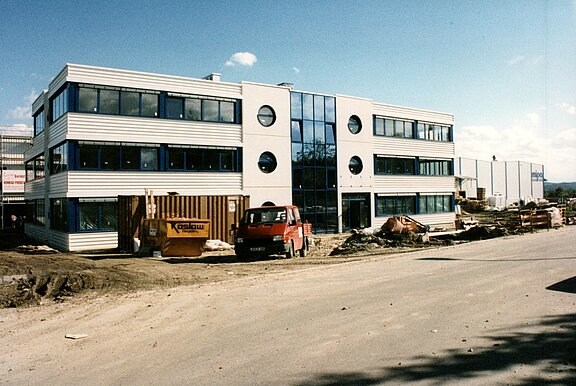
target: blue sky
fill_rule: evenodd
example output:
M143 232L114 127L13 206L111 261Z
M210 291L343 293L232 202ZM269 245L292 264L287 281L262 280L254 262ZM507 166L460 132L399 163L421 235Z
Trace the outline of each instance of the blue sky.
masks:
M202 78L212 72L221 72L226 82L253 81L263 83L292 82L298 90L365 97L378 102L455 113L456 154L460 156L482 159L519 160L544 163L548 181L576 181L576 0L547 0L324 1L320 0L244 1L83 1L56 1L0 0L0 126L31 127L30 106L33 100L67 62Z

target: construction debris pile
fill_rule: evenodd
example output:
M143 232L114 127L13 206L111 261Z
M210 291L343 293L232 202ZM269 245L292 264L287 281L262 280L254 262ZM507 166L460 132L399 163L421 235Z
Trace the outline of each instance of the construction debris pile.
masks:
M333 250L330 255L347 255L359 253L370 253L379 254L384 253L383 248L394 248L406 251L418 248L434 247L463 242L482 240L530 232L539 229L546 229L574 224L574 219L567 215L566 208L547 203L536 204L532 202L519 209L517 207L499 211L485 210L486 206L478 201L472 201L463 206L466 210L459 208L455 226L450 229L443 229L439 231L431 231L430 227L424 225L407 216L390 217L380 229L371 229L353 230L351 235L340 245Z

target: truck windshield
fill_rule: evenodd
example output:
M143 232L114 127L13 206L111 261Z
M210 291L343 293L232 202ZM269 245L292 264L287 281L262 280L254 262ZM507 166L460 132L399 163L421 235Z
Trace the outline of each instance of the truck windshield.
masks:
M279 223L285 223L287 214L285 208L258 208L260 209L248 210L245 214L242 223L247 225L251 225Z

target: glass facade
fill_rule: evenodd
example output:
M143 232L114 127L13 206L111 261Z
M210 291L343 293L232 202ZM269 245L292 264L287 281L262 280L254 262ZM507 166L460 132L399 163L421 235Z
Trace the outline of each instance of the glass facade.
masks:
M336 150L336 130L335 97L292 92L291 97L292 184L292 203L300 208L303 220L313 223L315 233L336 233L338 224L338 206Z

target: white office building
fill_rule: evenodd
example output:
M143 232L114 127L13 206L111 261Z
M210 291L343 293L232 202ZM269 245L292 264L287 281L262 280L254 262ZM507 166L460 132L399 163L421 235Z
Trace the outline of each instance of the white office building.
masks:
M73 251L116 247L118 223L117 196L122 195L143 195L145 187L160 195L176 192L181 195L250 195L251 206L293 204L300 206L304 220L311 221L316 233L336 233L354 228L379 226L394 214L406 214L425 224L453 224L455 183L453 130L454 118L452 114L384 104L365 98L300 91L288 84L226 83L216 74L200 79L72 64L67 64L33 104L34 132L33 145L26 153L27 176L26 195L28 210L26 234L60 249Z

